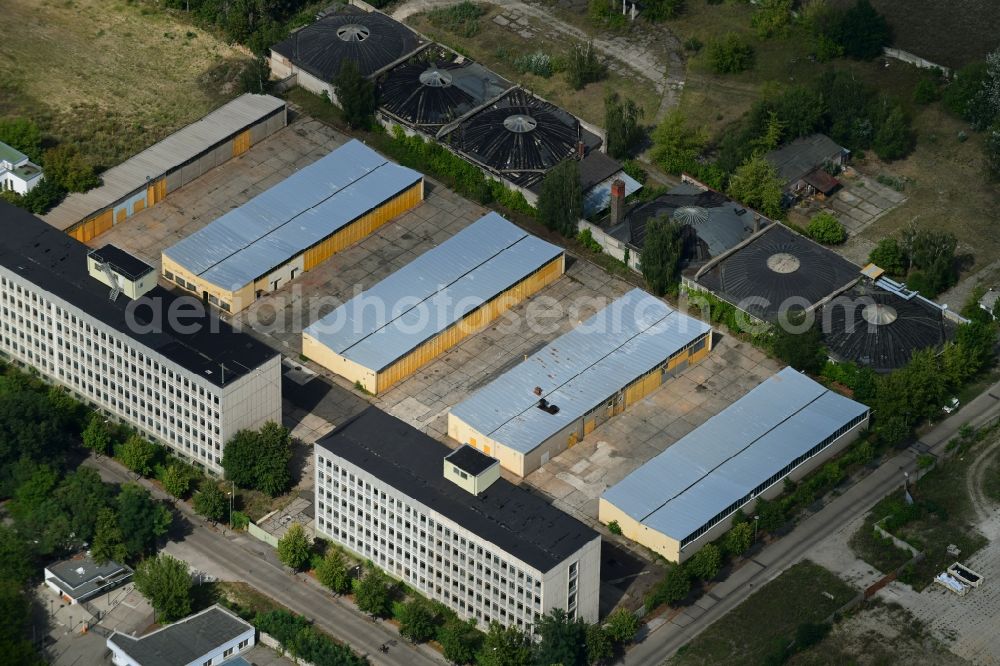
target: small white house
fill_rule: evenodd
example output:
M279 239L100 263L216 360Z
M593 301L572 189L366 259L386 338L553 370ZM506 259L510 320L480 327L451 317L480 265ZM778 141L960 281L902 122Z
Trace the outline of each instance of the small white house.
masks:
M106 644L111 653L111 661L117 666L215 666L226 663L255 646L255 628L218 604L204 610L138 638L116 631L107 638Z
M130 567L111 561L99 566L90 556L83 556L53 564L44 569L44 579L46 586L72 605L82 602L124 584L130 580L134 572Z
M27 156L7 144L0 142L0 190L15 192L24 195L40 183L43 178L42 168L31 162Z

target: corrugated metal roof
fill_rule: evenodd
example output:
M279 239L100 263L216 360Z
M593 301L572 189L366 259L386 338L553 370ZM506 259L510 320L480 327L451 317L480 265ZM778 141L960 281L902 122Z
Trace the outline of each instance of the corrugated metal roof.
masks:
M582 204L584 216L588 217L602 211L610 206L612 182L619 178L625 183L625 195L629 196L642 188L643 185L622 171L595 185L584 194Z
M645 525L679 541L683 540L842 427L869 411L866 406L833 392L791 368L785 368L661 453L604 493L602 498Z
M334 151L164 251L164 255L213 284L228 289L237 289L278 266L420 180L422 176L418 172L389 162L359 141L353 140Z
M555 434L593 409L625 386L710 330L707 324L675 311L660 300L639 289L634 289L504 374L452 409L451 413L481 433L517 451L528 453ZM552 414L536 408L541 397L560 408L558 413ZM534 392L535 387L541 388L541 396Z
M41 218L51 225L64 231L94 213L116 202L146 185L148 180L156 178L195 157L202 152L286 105L283 100L267 95L244 94L169 136L133 157L101 174L103 185L87 192L70 194L60 205Z
M305 332L337 353L368 368L381 370L508 288L519 282L560 255L562 249L527 233L492 211L440 245L426 253L308 327Z

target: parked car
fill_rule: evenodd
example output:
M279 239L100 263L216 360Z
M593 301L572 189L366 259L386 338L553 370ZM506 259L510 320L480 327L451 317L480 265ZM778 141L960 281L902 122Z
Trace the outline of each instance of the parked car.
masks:
M959 409L960 403L957 397L952 397L945 405L942 409L946 414L950 414Z

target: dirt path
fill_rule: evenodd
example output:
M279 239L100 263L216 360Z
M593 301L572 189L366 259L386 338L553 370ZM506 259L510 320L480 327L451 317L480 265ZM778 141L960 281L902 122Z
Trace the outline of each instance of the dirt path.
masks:
M968 494L978 518L978 526L985 536L992 541L1000 537L1000 520L993 520L996 509L995 503L985 496L982 489L986 475L993 457L1000 453L1000 437L997 438L979 453L975 460L970 466L966 481Z
M685 65L682 55L683 50L678 39L665 27L661 26L648 30L641 35L609 35L591 36L581 29L554 16L545 7L516 0L485 0L492 4L537 20L549 28L581 42L592 41L595 48L608 58L631 70L653 83L661 97L660 105L652 121L657 123L668 110L677 105L684 85ZM456 0L408 0L395 8L391 16L401 22L414 14L431 9L455 4Z

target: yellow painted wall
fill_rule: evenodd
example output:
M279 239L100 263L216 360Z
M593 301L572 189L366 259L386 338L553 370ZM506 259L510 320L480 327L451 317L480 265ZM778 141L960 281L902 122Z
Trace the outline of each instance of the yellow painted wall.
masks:
M251 131L248 129L234 137L233 142L233 157L237 157L249 150L251 143Z
M342 377L351 383L360 383L368 391L374 394L377 380L375 371L364 367L338 354L308 334L304 332L302 338L302 354L308 358Z
M641 524L603 498L600 498L598 518L600 522L606 525L613 521L617 522L622 531L622 535L629 539L647 547L663 556L667 560L673 562L679 562L681 557L680 542Z

